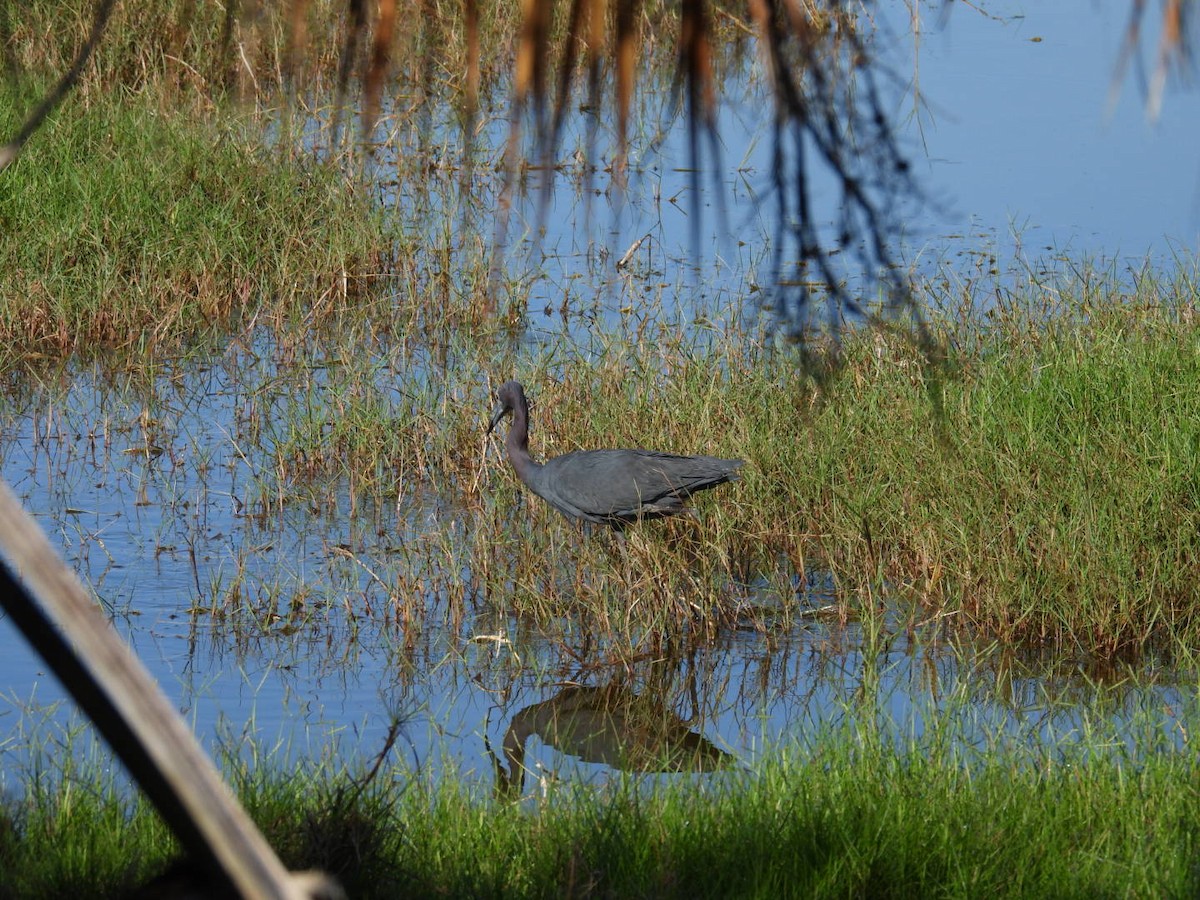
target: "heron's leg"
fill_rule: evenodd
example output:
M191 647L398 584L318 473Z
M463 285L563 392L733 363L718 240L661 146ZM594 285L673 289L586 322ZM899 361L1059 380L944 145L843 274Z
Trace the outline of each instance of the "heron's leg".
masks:
M631 560L626 535L623 527L614 526L613 530L614 534L614 539L619 549L622 560L622 564L624 580L627 585L632 585L632 571Z

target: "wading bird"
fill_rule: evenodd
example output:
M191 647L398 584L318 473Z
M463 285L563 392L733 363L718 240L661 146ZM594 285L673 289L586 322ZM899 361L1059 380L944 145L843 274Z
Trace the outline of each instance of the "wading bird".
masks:
M745 463L740 459L730 460L702 455L678 455L638 449L614 449L575 451L539 464L532 459L528 448L529 406L521 383L510 380L499 387L488 433L510 412L513 420L505 441L508 457L522 483L569 519L607 525L618 530L635 521L669 516L690 512L683 502L692 494L739 478L735 471Z

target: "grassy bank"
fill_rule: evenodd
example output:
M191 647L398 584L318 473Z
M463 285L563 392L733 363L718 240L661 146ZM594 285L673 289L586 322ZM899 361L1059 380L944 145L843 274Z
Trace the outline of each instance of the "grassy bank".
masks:
M1008 642L1053 643L1072 653L1119 657L1165 640L1181 649L1194 643L1197 606L1194 583L1200 540L1200 398L1191 387L1200 371L1200 347L1192 322L1195 288L1185 272L1175 281L1146 281L1134 297L1110 279L1096 285L1067 281L1060 301L1045 309L1036 293L1018 298L1011 308L946 329L946 341L956 348L956 372L935 385L944 397L945 419L939 419L926 398L919 368L910 354L877 353L877 343L861 348L848 380L791 449L782 440L773 448L778 482L793 484L809 529L849 582L874 568L911 590L914 599L933 612L951 611Z
M229 118L196 119L163 115L151 96L119 93L67 104L47 124L7 173L0 199L0 219L11 236L0 251L0 340L12 357L108 347L146 351L170 349L183 338L216 327L227 329L254 316L281 321L311 322L335 304L344 306L365 288L388 246L377 214L336 168L295 161L261 149L261 135ZM23 102L0 106L0 133L15 132ZM17 98L31 105L36 93L30 89Z
M1194 767L1187 751L1126 756L1106 748L1100 735L1077 737L1054 749L969 751L935 739L888 748L867 728L854 726L805 739L804 746L707 785L665 783L651 789L620 779L599 790L561 784L540 800L511 804L490 799L487 784L441 783L435 790L412 773L394 772L365 786L331 769L276 773L238 769L233 776L246 805L290 868L318 866L337 874L352 897L441 896L501 897L1002 896L1188 896L1198 888L1194 859L1200 845ZM50 778L5 803L6 826L0 832L0 895L34 898L80 892L95 897L117 896L162 870L175 851L161 825L143 803L124 799L99 768L82 767L65 782Z

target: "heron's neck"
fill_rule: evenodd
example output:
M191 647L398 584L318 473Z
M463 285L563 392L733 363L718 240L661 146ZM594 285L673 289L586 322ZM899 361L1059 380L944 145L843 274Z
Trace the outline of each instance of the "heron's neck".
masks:
M540 465L534 461L529 451L528 440L528 408L523 406L517 406L513 412L513 421L506 437L505 444L510 460L518 475L522 477L539 469Z

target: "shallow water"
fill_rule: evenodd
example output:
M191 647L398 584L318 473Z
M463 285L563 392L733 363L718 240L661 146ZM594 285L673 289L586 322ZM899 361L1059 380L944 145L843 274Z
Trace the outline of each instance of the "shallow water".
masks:
M560 702L597 734L640 719L646 755L684 744L745 762L784 740L801 739L872 709L891 736L918 735L939 716L959 719L965 744L1069 742L1083 733L1108 735L1118 750L1136 738L1179 747L1195 719L1196 673L1144 667L1136 680L1082 670L1069 659L1016 659L973 644L948 621L916 622L899 597L881 634L827 615L837 588L819 573L774 572L743 588L747 605L764 610L791 603L804 612L790 630L748 620L686 647L647 646L632 660L573 630L570 622L538 629L473 594L460 606L440 586L471 581L471 571L441 572L442 546L463 541L477 514L447 485L414 484L399 498L364 500L348 482L311 496L297 483L280 499L269 453L298 421L323 422L337 397L336 361L286 351L254 333L134 378L78 364L7 399L0 411L1 471L206 743L238 744L241 735L295 754L371 755L382 746L392 718L403 719L401 750L418 766L469 773L489 784L511 724L533 722L536 704ZM1169 105L1161 125L1148 128L1127 92L1109 125L1102 118L1110 59L1094 48L1117 45L1120 24L1114 11L1074 3L1001 24L962 10L922 45L921 88L940 110L919 153L915 128L906 136L938 200L905 238L910 262L994 253L1011 262L1040 251L1167 259L1174 248L1197 249L1194 192L1178 189L1193 176L1200 121ZM569 178L558 181L539 241L524 232L538 225L536 192L514 217L507 270L528 285L529 328L517 352L520 361L602 353L608 336L647 328L647 308L681 333L717 332L761 301L756 289L776 226L771 221L761 87L729 84L720 179L730 192L724 219L707 193L692 198L682 131L673 125L653 157L643 156L618 213L602 172L589 208ZM63 695L6 620L0 623L0 722L14 723ZM613 758L573 740L564 715L526 746L527 787L566 769L593 779L607 778ZM432 362L401 371L383 358L375 375L399 414ZM393 616L392 593L416 589L426 614L417 626ZM461 415L484 425L486 388L458 399ZM431 234L466 220L461 208L422 220ZM705 210L699 263L692 256L691 221L697 206ZM19 769L25 749L0 744L6 773ZM383 200L402 213L410 201L381 186ZM613 702L620 714L602 715L581 696ZM495 181L470 209L494 209ZM628 268L617 270L614 261L641 240ZM486 241L495 223L485 216L472 225ZM439 574L424 587L412 585L414 573Z

